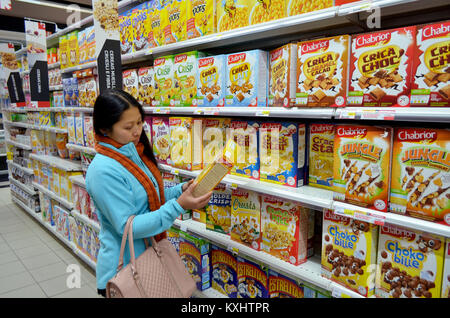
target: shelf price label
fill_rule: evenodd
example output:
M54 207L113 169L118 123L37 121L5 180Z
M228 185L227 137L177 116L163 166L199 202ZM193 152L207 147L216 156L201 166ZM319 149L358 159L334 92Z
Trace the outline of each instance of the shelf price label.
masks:
M366 211L352 209L348 209L343 207L337 206L339 207L335 207L334 212L335 214L347 217L366 222L377 225L384 226L385 222L385 216L383 216L373 213Z
M336 286L332 288L332 292L331 294L333 298L352 298L352 296L350 296L347 290L343 287L337 286L336 284Z
M219 115L219 110L215 108L205 108L204 110L204 114L206 115L210 115L215 116Z
M170 114L170 109L168 108L155 108L153 112L153 113L162 114Z
M270 110L260 110L262 111L257 111L255 115L261 117L266 117L270 116Z

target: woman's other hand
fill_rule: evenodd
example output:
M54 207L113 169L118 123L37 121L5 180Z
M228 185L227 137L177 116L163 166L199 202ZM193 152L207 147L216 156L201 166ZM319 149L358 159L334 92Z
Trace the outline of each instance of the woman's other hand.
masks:
M196 209L200 209L204 207L210 200L212 193L211 191L208 193L199 197L194 197L193 194L196 184L192 180L185 184L187 187L180 196L177 201L183 209L188 210Z

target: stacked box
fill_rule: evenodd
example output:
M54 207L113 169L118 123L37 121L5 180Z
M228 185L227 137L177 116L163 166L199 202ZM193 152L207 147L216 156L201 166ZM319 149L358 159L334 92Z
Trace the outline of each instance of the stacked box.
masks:
M229 297L230 298L237 298L237 287L238 283L237 274L237 259L233 254L226 250L214 245L211 245L211 276L212 288Z
M216 16L216 1L212 0L187 0L187 39L190 39L211 34L216 33L217 29Z
M134 30L133 43L133 50L136 52L147 49L149 46L148 38L149 28L152 25L146 20L150 18L149 17L147 11L147 3L142 3L132 9L131 18L131 24Z
M138 100L142 105L147 106L151 106L154 100L155 96L155 85L154 72L153 67L144 67L138 69Z
M243 258L238 256L237 259L238 263L237 268L238 287L237 298L268 298L269 294L268 278L268 274L267 269L264 269L261 265L249 260Z
M174 84L176 89L174 99L174 106L197 106L197 82L198 66L197 59L204 56L203 52L193 51L174 56L174 78L175 82Z
M197 88L197 106L214 107L224 107L226 80L226 55L218 55L198 59Z
M163 23L160 11L163 7L161 5L162 1L153 1L148 3L148 11L151 18L149 22L151 23L151 27L149 31L148 40L149 38L149 45L151 49L155 47L164 45L164 41L165 39L164 35L164 31L162 23Z
M297 75L296 77L297 69L297 44L288 44L270 52L269 59L270 57L269 66L269 101L268 106L282 106L286 107L295 105Z
M154 106L174 106L175 85L174 80L174 55L162 57L154 60L154 72L155 84L157 87L155 97Z
M211 198L209 202L205 208L206 214L206 228L220 233L226 234L230 234L231 220L231 204L232 190L227 188L224 184L219 184L213 189Z
M225 1L217 2L217 32L222 32L235 29L237 28L244 27L249 25L250 5L249 1L245 0L238 0L234 1Z
M295 280L271 269L269 269L269 277L268 281L269 289L269 298L304 298L304 287L299 283Z
M164 164L168 164L170 157L171 142L170 131L169 118L165 117L152 117L152 138L151 138L153 146L153 151L155 155L157 161ZM70 129L69 131L69 138L70 136Z
M329 124L313 123L309 125L309 173L308 184L312 186L331 190L333 182L333 161L334 145L335 125Z
M202 133L203 135L202 139L203 141L203 166L205 167L209 164L213 162L216 158L222 154L224 149L227 138L227 130L230 126L231 119L227 118L204 118L203 121Z
M183 117L170 117L169 121L170 131L170 138L171 142L170 147L170 164L175 167L190 170L198 170L202 168L202 119Z

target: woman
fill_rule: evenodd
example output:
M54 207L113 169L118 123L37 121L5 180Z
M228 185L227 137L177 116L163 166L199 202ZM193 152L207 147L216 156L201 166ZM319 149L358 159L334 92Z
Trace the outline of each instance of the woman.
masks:
M145 249L144 239L155 235L157 239L164 236L166 230L170 228L175 219L186 210L203 208L210 199L211 193L195 198L192 193L196 185L191 181L164 190L161 174L157 168L156 161L147 137L143 130L144 112L141 105L129 94L121 90L110 90L100 95L95 102L93 117L97 154L88 168L86 178L86 188L98 211L101 228L99 236L101 245L98 256L96 270L98 294L105 296L107 282L115 275L119 260L120 247L124 228L128 219L132 215L136 215L133 222L133 230L135 253L136 259ZM124 266L130 262L127 245L124 255Z

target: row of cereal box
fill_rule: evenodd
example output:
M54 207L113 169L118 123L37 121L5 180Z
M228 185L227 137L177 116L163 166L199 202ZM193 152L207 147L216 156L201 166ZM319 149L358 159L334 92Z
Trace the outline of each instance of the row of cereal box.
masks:
M90 219L98 223L99 221L98 215L93 201L90 197L86 190L82 187L78 186L74 184L72 187L72 196L74 199L74 209L82 215L86 216Z
M259 122L240 120L234 120L227 118L200 118L178 117L146 117L144 128L151 137L155 158L160 162L178 168L189 170L200 170L215 159L221 153L228 139L232 138L240 147L240 151L233 156L234 166L230 174L292 187L302 186L307 180L307 130L305 124L293 122L285 122L263 121Z
M96 59L95 54L96 50L95 37L95 33L94 26L90 26L80 31L76 30L66 35L59 36L59 57L60 65L61 69L72 67L86 63L95 61Z
M38 126L50 127L62 129L66 129L67 125L66 116L64 112L60 112L38 111L33 112L27 112L26 119L27 123Z
M450 59L446 49L450 35L450 22L443 22L435 24L407 27L351 36L345 35L296 43L291 43L270 52L255 50L216 56L208 56L196 51L163 57L155 59L153 69L147 67L142 74L142 84L138 70L124 72L124 88L143 103L154 106L309 106L313 107L370 106L450 106Z
M64 101L64 107L93 107L96 99L99 93L98 88L97 77L92 75L78 78L77 77L65 78L62 80Z
M330 211L324 211L321 264L322 268L322 275L364 296L369 297L374 295L385 298L450 298L450 239L437 235L390 225L379 226L337 215Z
M93 117L84 113L71 113L67 116L68 138L68 142L74 144L94 148L95 144L93 124Z
M266 267L255 261L241 256L236 256L231 252L213 244L172 227L168 232L168 237L177 250L187 269L196 282L198 290L205 290L211 287L223 294L231 298L305 298L330 297L329 293L323 293L302 284L298 281Z
M12 196L23 203L33 211L37 213L41 212L40 211L40 205L39 198L37 194L32 195L25 191L20 187L12 183L10 184L11 194Z

